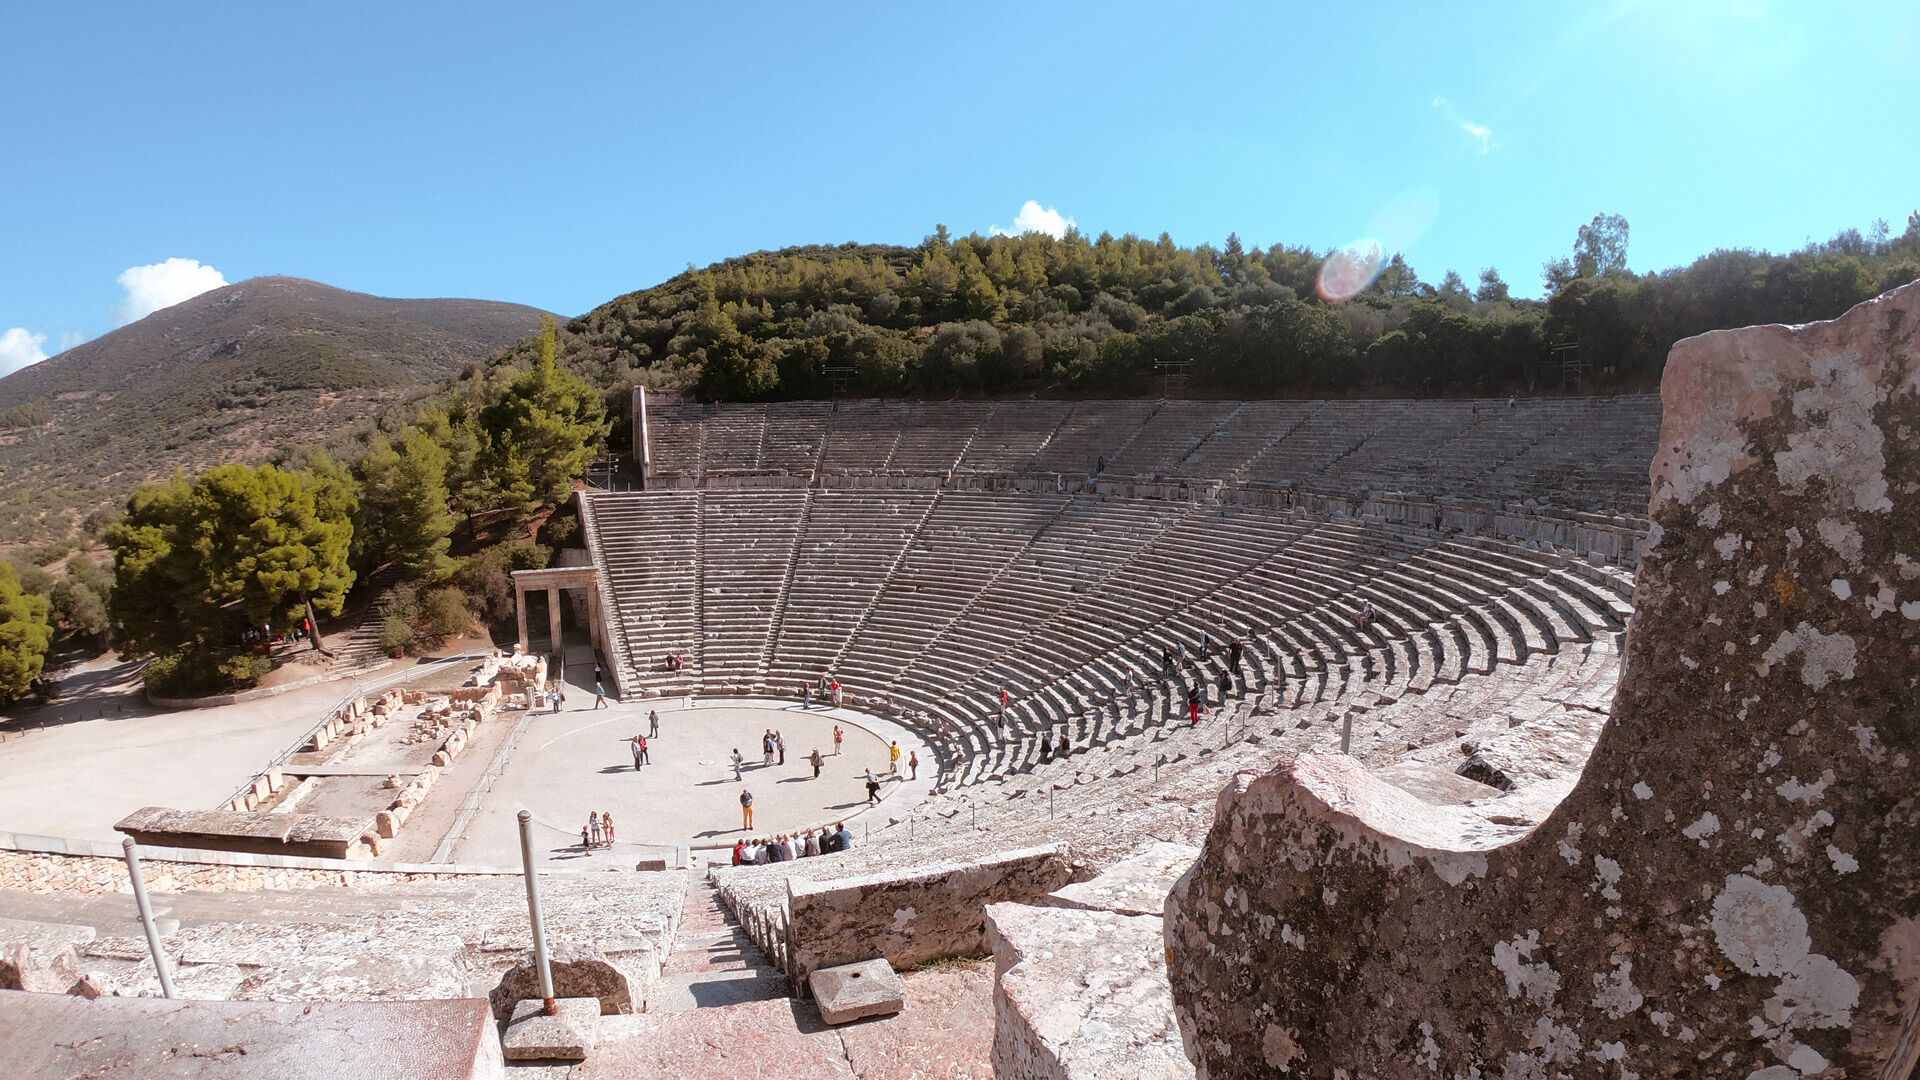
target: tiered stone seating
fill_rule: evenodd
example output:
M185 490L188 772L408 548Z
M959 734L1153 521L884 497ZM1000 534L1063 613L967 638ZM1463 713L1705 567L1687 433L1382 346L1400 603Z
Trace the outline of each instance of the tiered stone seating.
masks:
M1049 402L997 403L972 435L958 465L962 471L994 473L1008 472L1025 467L1048 441L1073 408L1069 405Z
M813 495L803 491L776 490L753 492L710 492L704 495L702 521L699 684L702 689L750 690L762 684L764 664L792 573L795 553Z
M1142 401L1077 403L1029 463L1033 470L1074 474L1092 474L1102 458L1117 453L1156 410L1154 403Z
M1323 401L943 402L861 401L710 405L656 402L651 409L655 474L666 482L706 482L745 472L788 474L797 484L822 474L884 472L925 474L1058 472L1073 477L1103 470L1108 477L1173 477L1293 486L1327 492L1404 491L1503 501L1534 499L1572 508L1639 513L1661 413L1656 395L1631 395L1611 398Z
M777 964L785 961L779 932L785 921L786 880L793 877L822 881L970 858L996 850L1064 840L1079 857L1102 866L1152 839L1198 844L1212 823L1211 804L1221 785L1237 770L1262 767L1282 750L1338 748L1344 720L1353 717L1353 751L1376 767L1403 760L1450 763L1466 738L1498 757L1497 740L1532 734L1528 757L1497 758L1519 782L1576 772L1604 716L1553 702L1550 697L1569 681L1611 682L1619 654L1608 646L1598 645L1518 664L1509 677L1442 684L1385 705L1287 707L1249 702L1196 728L1179 719L1160 718L1139 700L1114 703L1120 714L1149 713L1138 733L1104 745L1084 746L991 783L937 793L905 817L859 830L853 851L794 862L713 871L723 899ZM1535 756L1540 745L1564 747L1558 759Z
M592 515L626 530L599 538L619 611L696 611L700 661L679 681L658 672L636 671L642 693L761 691L783 696L830 670L854 702L920 727L937 753L941 787L1002 780L1031 765L1042 736L1095 746L1135 737L1156 719L1182 714L1188 687L1197 684L1209 708L1267 698L1274 707L1368 709L1597 641L1614 645L1624 625L1626 575L1490 538L1240 505L1013 492L878 489L598 495ZM622 554L673 543L688 531L696 535L701 569L697 604L670 603L656 593L664 578L621 566ZM625 641L638 666L672 649L646 638L674 630L629 625ZM697 497L700 521L612 506L662 500L674 510ZM1220 683L1227 638L1242 639L1244 659L1223 692ZM1143 706L1123 713L1110 707L1131 683ZM1182 657L1169 680L1162 668L1166 650ZM1376 610L1371 626L1356 622L1363 601ZM998 698L1003 686L1013 698L1003 717Z

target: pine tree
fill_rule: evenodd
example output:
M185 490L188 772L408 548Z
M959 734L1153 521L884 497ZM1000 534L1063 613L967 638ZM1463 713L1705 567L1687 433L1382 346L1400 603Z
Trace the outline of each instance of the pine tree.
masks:
M9 704L24 697L41 671L52 640L48 600L44 597L26 593L11 565L0 561L0 704Z

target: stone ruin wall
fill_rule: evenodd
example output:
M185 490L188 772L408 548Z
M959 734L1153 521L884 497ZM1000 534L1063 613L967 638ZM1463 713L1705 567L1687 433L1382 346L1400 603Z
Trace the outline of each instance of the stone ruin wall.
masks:
M391 801L364 820L317 816L298 809L308 785L325 782L324 775L299 780L299 768L275 765L260 773L222 809L201 811L145 806L124 818L115 827L148 845L305 857L365 859L380 857L383 842L395 838L413 812L426 800L439 778L470 746L480 725L504 704L531 709L547 675L545 657L494 653L474 667L461 687L437 691L389 689L371 698L360 694L343 703L312 731L299 753L333 753L395 721L413 725L401 743L436 742L430 762L418 770L386 776L384 787L393 793Z
M1241 773L1222 794L1204 853L1167 899L1165 937L1177 1016L1199 1076L1429 1077L1494 1078L1721 1076L1761 1080L1907 1077L1920 1057L1920 659L1920 283L1859 306L1834 322L1710 333L1675 345L1663 384L1665 419L1653 474L1652 520L1615 708L1579 783L1537 829L1501 813L1499 800L1469 808L1430 808L1338 755L1301 753L1266 774Z

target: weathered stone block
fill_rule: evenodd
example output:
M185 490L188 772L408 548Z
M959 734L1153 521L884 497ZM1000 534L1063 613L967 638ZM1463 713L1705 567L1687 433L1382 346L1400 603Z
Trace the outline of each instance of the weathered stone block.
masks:
M592 946L562 941L551 944L549 955L555 993L561 997L596 1000L605 1014L632 1013L644 1010L646 990L653 976L644 957L611 958ZM538 995L538 974L530 950L508 971L489 995L496 1013L504 1017L517 1001Z
M1182 1050L1162 954L1162 919L1152 915L1129 915L1111 911L1037 907L1001 902L986 909L996 968L994 1062L996 1076L1056 1080L1104 1080L1113 1076L1141 1080L1170 1080L1195 1076Z
M1069 884L1053 892L1048 899L1055 906L1102 910L1125 914L1148 914L1160 916L1172 886L1200 856L1200 849L1190 845L1158 842L1116 863L1089 881Z
M516 1004L502 1036L502 1047L505 1059L512 1061L535 1061L539 1060L582 1061L590 1054L596 1041L599 1015L598 1001L591 998L560 998L554 1015L546 1015L543 1001L536 999L521 1000Z
M837 1025L872 1016L893 1015L904 1007L904 988L898 976L884 959L872 959L863 962L818 969L809 974L808 984L824 1022Z
M1542 784L1468 807L1423 804L1340 755L1293 755L1268 774L1240 773L1222 794L1202 858L1168 898L1165 944L1184 1044L1203 1075L1493 1076L1664 1075L1755 1077L1908 1075L1920 1057L1920 861L1911 773L1920 749L1920 409L1920 283L1859 306L1834 322L1711 333L1676 344L1667 364L1649 530L1613 713L1577 783L1549 817L1500 812Z
M855 962L878 955L901 971L942 958L984 955L987 948L983 910L988 903L1009 900L1035 902L1070 881L1073 875L1061 845L1007 851L970 863L937 864L896 872L822 882L788 879L790 974L800 983L814 969Z

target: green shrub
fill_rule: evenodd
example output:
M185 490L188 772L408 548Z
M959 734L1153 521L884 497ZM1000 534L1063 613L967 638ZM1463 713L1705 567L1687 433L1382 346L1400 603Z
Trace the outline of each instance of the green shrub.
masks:
M468 628L472 617L465 592L451 586L435 588L427 592L422 599L419 620L423 632L438 640L463 634Z
M216 671L223 683L236 689L242 689L256 686L271 671L273 667L271 657L248 652L231 655L219 661L215 666Z
M384 619L380 627L378 639L381 649L391 655L399 653L412 643L415 635L414 627L408 619L397 613L390 613Z
M228 652L206 653L185 651L158 656L145 669L143 677L150 690L163 697L184 698L199 697L247 689L257 685L273 667L269 657L248 652Z

